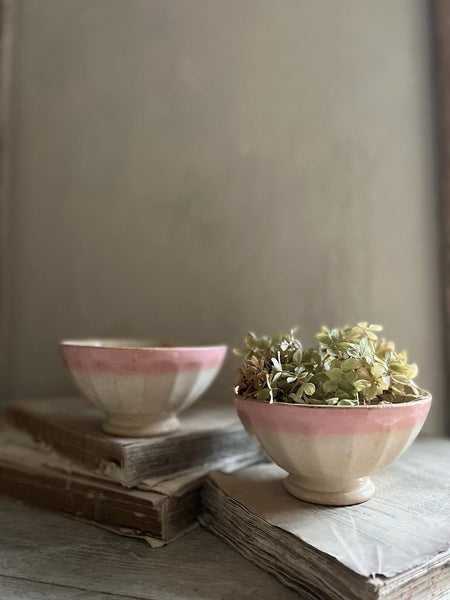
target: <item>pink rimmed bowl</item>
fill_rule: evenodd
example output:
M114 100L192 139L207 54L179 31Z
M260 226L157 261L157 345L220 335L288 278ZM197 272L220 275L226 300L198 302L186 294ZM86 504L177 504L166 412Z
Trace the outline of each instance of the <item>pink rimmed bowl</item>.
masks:
M235 405L240 418L246 429L254 434L269 457L289 474L284 483L287 490L297 498L318 504L344 506L364 502L373 496L375 488L370 476L380 471L399 457L414 440L423 426L431 405L431 395L427 394L423 399L405 403L367 406L331 406L278 403L271 404L235 396Z
M221 368L227 349L225 345L211 346L177 347L162 346L147 340L103 339L64 340L59 345L62 358L78 388L93 404L106 413L107 418L103 424L104 431L111 434L129 437L142 437L166 434L175 431L179 426L177 414L194 403L213 381Z

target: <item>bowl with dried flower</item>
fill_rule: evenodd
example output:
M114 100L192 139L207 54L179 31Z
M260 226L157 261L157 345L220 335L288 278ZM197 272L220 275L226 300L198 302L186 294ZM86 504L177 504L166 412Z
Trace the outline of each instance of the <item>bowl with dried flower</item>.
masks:
M175 431L179 426L178 413L193 404L206 390L219 372L227 350L224 345L204 346L177 346L141 339L84 339L78 340L66 340L60 343L60 354L78 389L97 407L107 414L102 426L105 432L114 435L129 437L145 437L165 434Z
M318 345L305 350L293 329L290 334L258 337L250 332L246 337L246 348L234 351L243 357L243 364L238 370L235 405L243 425L256 436L264 450L271 459L290 474L284 481L285 488L297 498L318 504L333 505L349 505L364 502L374 495L375 487L370 477L394 461L413 442L423 425L431 406L431 395L416 385L417 365L408 363L406 352L397 352L393 343L377 336L382 326L363 323L338 329L323 328L317 335Z

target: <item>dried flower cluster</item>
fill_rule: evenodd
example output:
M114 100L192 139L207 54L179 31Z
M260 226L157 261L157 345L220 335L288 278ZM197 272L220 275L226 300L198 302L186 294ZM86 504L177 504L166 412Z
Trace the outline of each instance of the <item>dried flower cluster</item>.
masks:
M341 329L329 329L325 327L317 335L318 345L303 351L301 341L295 337L295 329L286 335L275 334L271 337L257 337L251 332L245 338L246 348L234 352L244 356L243 366L238 370L237 391L241 396L262 401L328 405L369 405L413 401L427 394L412 381L417 374L417 365L408 363L406 352L397 352L393 343L378 337L376 332L381 331L383 327L362 322L353 327L347 326Z

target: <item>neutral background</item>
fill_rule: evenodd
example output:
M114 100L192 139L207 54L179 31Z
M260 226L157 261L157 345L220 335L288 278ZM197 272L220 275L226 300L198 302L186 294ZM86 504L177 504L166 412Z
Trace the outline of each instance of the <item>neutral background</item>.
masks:
M426 431L441 433L444 396L442 315L431 34L431 19L427 2L416 0L319 0L15 0L14 29L9 213L11 270L9 366L11 396L58 395L72 390L57 353L57 340L66 336L125 335L160 336L238 344L248 328L261 333L298 326L307 343L322 323L337 325L364 319L385 324L386 335L408 349L421 368L420 383L436 397ZM230 397L236 363L230 358L212 393L224 400Z

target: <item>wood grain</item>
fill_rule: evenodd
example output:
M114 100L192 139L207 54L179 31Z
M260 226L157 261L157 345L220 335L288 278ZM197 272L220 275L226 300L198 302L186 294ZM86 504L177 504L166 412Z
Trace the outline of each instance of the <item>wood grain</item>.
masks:
M106 594L58 585L52 585L11 577L0 576L0 588L2 600L103 600L133 600L132 596L120 596L113 594L106 593Z
M41 584L79 589L88 592L149 600L173 600L190 599L219 600L259 599L295 600L299 596L278 583L275 579L247 561L206 531L198 529L169 546L153 550L143 541L120 537L98 528L57 515L0 499L0 576L36 581ZM28 596L23 594L19 598L36 599L33 593ZM79 597L65 594L54 598ZM87 596L90 600L97 596Z

